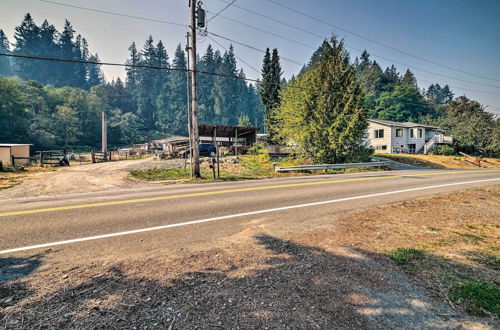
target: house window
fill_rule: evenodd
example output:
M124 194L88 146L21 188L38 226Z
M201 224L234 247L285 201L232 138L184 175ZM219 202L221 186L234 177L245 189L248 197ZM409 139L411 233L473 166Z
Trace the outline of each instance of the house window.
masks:
M422 138L423 136L423 129L421 128L417 131L419 131L419 138Z
M382 145L381 148L383 150L387 150L387 145Z
M377 129L379 130L374 130L374 134L375 138L383 138L384 136L384 129Z
M403 137L403 129L401 128L396 128L396 137Z
M412 129L409 130L410 134L410 138L414 138L414 130Z

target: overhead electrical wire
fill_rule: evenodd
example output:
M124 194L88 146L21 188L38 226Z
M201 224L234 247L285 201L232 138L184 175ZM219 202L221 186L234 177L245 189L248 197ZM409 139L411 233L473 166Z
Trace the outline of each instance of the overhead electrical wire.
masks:
M298 14L316 21L329 26L336 29L365 40L379 45L392 50L411 57L439 66L443 67L447 69L477 77L484 79L495 81L500 81L500 79L490 77L475 73L470 72L452 67L448 65L440 63L411 53L397 48L365 36L359 34L338 26L332 24L319 18L313 16L296 9L290 7L274 0L267 0L276 5Z
M243 63L247 65L248 67L254 71L259 74L261 74L261 71L257 69L253 66L251 65L247 62L238 56L234 54L233 54L235 57ZM209 36L207 36L207 37L221 47L227 51L228 51L227 47L226 47L213 38Z
M219 34L208 31L206 32L211 35L231 42L248 48L262 53L266 53L266 50L263 50L259 48L246 44L230 38L223 36ZM303 62L286 57L280 55L280 59L294 64L302 66L307 65Z
M101 13L111 15L137 19L146 21L150 21L160 23L168 24L177 26L188 27L188 25L180 23L163 20L146 17L137 16L115 12L85 7L79 6L48 0L39 0L39 1L52 4L84 10L88 11Z
M207 20L207 23L214 19L215 18L229 7L235 3L237 1L235 0L230 1L232 2L227 3L227 5L218 12L211 17L211 18Z
M459 78L439 73L424 69L411 65L388 58L372 53L369 54L373 56L381 59L408 67L418 71L424 72L435 75L467 83L488 87L495 88L500 88L500 86L491 85ZM267 19L274 22L278 23L296 30L316 37L324 40L325 36L319 34L296 26L292 24L286 22L258 12L248 8L238 5L233 5L235 7L253 14ZM345 44L347 47L357 51L363 52L364 50ZM228 2L225 0L218 0L224 3ZM226 19L231 19L227 17L223 17Z

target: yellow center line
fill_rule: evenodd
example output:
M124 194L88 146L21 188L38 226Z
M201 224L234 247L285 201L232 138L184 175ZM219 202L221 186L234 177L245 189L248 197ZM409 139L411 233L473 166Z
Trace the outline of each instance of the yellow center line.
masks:
M469 171L454 171L405 174L397 175L391 175L375 177L371 177L351 178L310 182L294 183L277 185L254 187L231 189L175 195L162 196L124 200L73 205L48 208L35 209L7 212L0 213L0 217L21 215L60 211L96 207L128 204L135 203L157 201L193 197L214 195L239 192L244 192L264 190L295 187L330 184L349 182L353 182L375 180L391 179L407 177L439 175L469 173L477 173L500 172L500 170Z

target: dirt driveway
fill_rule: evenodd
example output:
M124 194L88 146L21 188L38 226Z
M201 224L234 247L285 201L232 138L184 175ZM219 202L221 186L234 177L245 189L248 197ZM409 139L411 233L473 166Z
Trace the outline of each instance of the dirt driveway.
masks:
M152 169L162 167L174 167L181 168L184 164L183 160L155 160L151 158L146 159L121 161L68 167L51 172L36 173L26 181L12 188L0 191L0 199L22 198L87 192L147 187L151 185L135 179L130 174L130 170L141 170Z

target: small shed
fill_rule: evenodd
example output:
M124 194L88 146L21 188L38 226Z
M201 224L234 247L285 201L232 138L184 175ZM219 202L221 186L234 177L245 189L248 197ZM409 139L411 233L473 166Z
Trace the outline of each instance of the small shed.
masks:
M12 165L12 157L18 158L18 157L23 159L15 159L15 165L23 165L29 162L30 152L30 148L31 144L0 144L0 161L4 165Z

